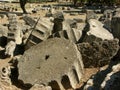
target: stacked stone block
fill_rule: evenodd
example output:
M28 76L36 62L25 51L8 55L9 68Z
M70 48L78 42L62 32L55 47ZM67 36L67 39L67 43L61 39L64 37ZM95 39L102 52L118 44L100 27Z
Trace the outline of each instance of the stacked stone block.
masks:
M8 41L13 40L15 40L15 33L17 29L18 25L17 27L18 20L17 22L17 15L15 14L8 14L9 25L8 30L9 28L8 33Z

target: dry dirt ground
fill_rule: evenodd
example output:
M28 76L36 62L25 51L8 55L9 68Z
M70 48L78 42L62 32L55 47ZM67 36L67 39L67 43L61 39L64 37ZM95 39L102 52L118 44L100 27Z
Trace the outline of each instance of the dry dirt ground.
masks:
M82 78L81 83L76 87L80 88L91 76L92 75L96 73L99 69L100 68L87 68L86 67L85 72L83 79ZM69 16L71 15L67 14L66 13L65 18L78 18L85 19L86 17L86 15L85 14L81 15ZM6 3L8 4L4 4L7 6L16 7L18 8L18 12L17 10L16 13L19 13L17 12L22 13L22 10L20 8L18 3L16 4L12 4ZM39 17L45 16L46 11L40 11L35 14L31 14L31 15L36 16L41 16ZM0 20L0 24L8 24L8 19L6 18L1 18ZM0 66L5 65L3 64L7 62L11 59L8 58L4 60L0 60ZM34 8L29 8L30 6L30 4L27 4L26 7L28 12L32 12L30 11ZM21 90L13 85L11 86L14 87L14 90ZM39 5L37 4L33 4L32 3L33 7ZM21 15L20 17L19 15L18 19L20 20ZM0 13L4 12L6 11L0 11ZM48 3L46 4L50 4L52 3ZM45 4L47 3L42 3Z

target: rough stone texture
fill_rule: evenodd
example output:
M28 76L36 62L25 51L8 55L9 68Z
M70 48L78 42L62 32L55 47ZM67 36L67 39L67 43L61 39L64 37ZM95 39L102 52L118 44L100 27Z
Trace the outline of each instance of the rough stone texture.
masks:
M53 14L54 19L53 23L54 21L54 25L52 33L55 33L59 31L63 30L63 26L62 22L64 21L64 17L62 12L57 12Z
M106 68L107 69L101 70L96 74L91 77L87 82L86 85L85 85L83 90L119 90L120 86L120 63L115 64L117 65L111 64Z
M26 23L27 24L31 26L32 27L34 27L36 23L36 19L35 21L34 18L30 17L32 16L25 15L24 14L23 19Z
M119 90L120 88L120 63L118 63L118 64L113 66L112 69L113 70L109 73L107 75L101 85L101 88L105 90Z
M109 10L105 10L103 14L106 20L107 19L112 19L113 14L113 10L107 9Z
M77 43L81 37L82 35L82 31L80 31L76 29L72 28L72 29L68 31L69 30L63 30L55 33L50 37L56 37L68 39L75 43ZM71 32L71 33L70 34L70 32Z
M97 19L98 18L96 14L95 14L93 10L88 10L87 13L86 21L89 21L91 19Z
M111 27L112 33L114 37L119 39L120 41L120 16L115 16L114 18L113 16L111 23Z
M105 28L111 32L111 20L109 19L107 20L105 20L104 23L104 28Z
M15 33L18 27L17 24L18 23L17 20L17 15L15 14L8 14L9 25L8 30L9 28L8 35L8 42L11 40L15 40Z
M115 12L114 10L114 15L120 15L120 8L116 8Z
M55 34L54 32L51 37L55 37L64 38L68 39L75 43L77 43L81 37L82 35L82 31L81 31L76 28L75 28L71 28L75 26L76 27L76 26L73 21L74 20L69 20L71 19L67 20L64 20L63 23L63 30L59 31L58 30ZM72 23L72 27L71 25ZM72 22L71 23L71 21L72 21Z
M49 19L45 18L40 18L38 21L38 23L33 19L29 16L25 16L24 18L26 19L24 19L26 23L27 23L33 28L30 36L28 39L27 46L28 48L32 46L33 45L37 44L44 40L45 40L51 35L53 27L53 23L52 22L51 23Z
M8 42L12 40L13 40L17 43L15 44L21 44L22 43L22 39L23 35L22 31L18 25L17 15L15 14L8 14L9 25L8 30L9 28L8 33Z
M45 86L37 84L36 83L33 87L32 85L32 89L31 87L30 90L51 90L53 89L49 86Z
M70 19L66 19L66 21L70 26L72 28L77 28L77 22L74 20Z
M76 88L76 86L80 81L82 77L83 71L83 65L81 55L77 49L76 45L70 41L68 40L57 38L51 38L53 39L49 39L40 43L35 46L32 47L25 52L23 56L19 59L18 65L19 77L17 77L25 83L28 83L33 85L37 83L38 84L42 84L49 85L53 88L52 89L58 90L59 87L62 90L66 89L71 88L71 87Z
M0 89L3 90L16 90L14 89L13 89L10 77L11 72L11 68L10 63L9 63L11 59L4 59L6 60L1 60L0 63Z
M81 53L83 58L83 62L86 68L87 67L94 67L103 66L109 63L111 59L112 58L116 55L119 49L118 39L113 39L115 40L108 40L98 41L100 42L95 41L91 43L84 43L86 42L80 43L78 44L78 48Z
M86 32L85 36L84 37L83 41L90 42L97 40L95 39L99 39L106 40L104 39L111 40L114 38L113 36L109 31L104 28L103 29L103 24L100 22L94 19L90 19L87 25L86 24L86 29L85 27L84 32Z

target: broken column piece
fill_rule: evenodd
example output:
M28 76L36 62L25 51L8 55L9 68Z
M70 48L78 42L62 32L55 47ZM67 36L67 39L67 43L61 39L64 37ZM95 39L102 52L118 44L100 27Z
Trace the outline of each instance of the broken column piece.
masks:
M51 38L53 39L49 39L40 43L35 46L34 46L27 50L24 54L18 61L19 79L23 81L24 83L28 83L33 85L36 84L42 84L49 85L53 88L51 89L59 90L58 88L62 89L60 90L65 90L71 88L71 87L76 88L76 83L77 85L80 81L82 77L83 73L83 66L82 59L81 55L77 49L76 45L70 41L65 39L57 38ZM69 84L67 88L66 86L66 83L68 83ZM69 74L72 72L73 75ZM66 81L67 79L67 82Z
M46 40L51 34L53 27L53 23L49 21L51 20L46 18L41 18L37 21L33 19L33 18L29 16L24 16L26 17L23 17L25 22L31 26L32 28L32 30L27 42L27 48L31 47L32 46L41 42L42 41Z

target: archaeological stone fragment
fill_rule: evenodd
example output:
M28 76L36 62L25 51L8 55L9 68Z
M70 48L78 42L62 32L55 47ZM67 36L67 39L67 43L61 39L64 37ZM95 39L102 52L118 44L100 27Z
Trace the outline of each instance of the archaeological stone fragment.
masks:
M117 15L113 17L111 23L111 31L114 37L119 39L120 41L120 16Z
M32 85L37 84L42 84L47 86L47 85L52 87L52 89L59 90L57 89L65 90L71 88L69 87L76 88L76 86L80 81L82 77L83 73L83 66L81 55L77 49L76 45L70 41L65 39L56 38L52 38L42 42L34 46L27 50L24 54L18 61L18 67L19 75L18 79L23 81L24 83L28 83ZM67 79L67 83L66 81Z
M49 20L51 19L43 18L38 18L38 20L37 21L32 18L29 16L24 16L24 21L29 24L32 28L30 29L32 29L31 32L31 33L27 41L27 47L30 47L36 44L40 43L40 42L45 40L51 35L53 27L53 23Z
M55 32L63 30L63 26L62 22L64 21L64 16L62 12L57 12L53 14L54 19L53 23L54 22L53 30L52 33L56 33Z
M95 14L93 10L87 10L87 11L86 15L87 13L86 17L86 21L89 21L91 19L97 19L98 18L96 14Z
M111 33L106 29L104 28L102 23L97 20L93 19L90 19L87 24L84 30L82 31L85 32L83 38L84 36L83 41L88 42L90 42L95 41L99 39L99 40L103 40L107 39L108 40L112 40L114 38L112 34L113 33Z
M86 68L87 67L95 67L107 65L110 61L111 59L112 58L116 55L119 49L119 43L118 45L119 41L118 43L119 40L117 39L113 39L115 40L105 40L97 42L98 41L94 41L90 43L86 42L80 43L78 44L78 48L80 52L81 53L83 58L83 62Z

